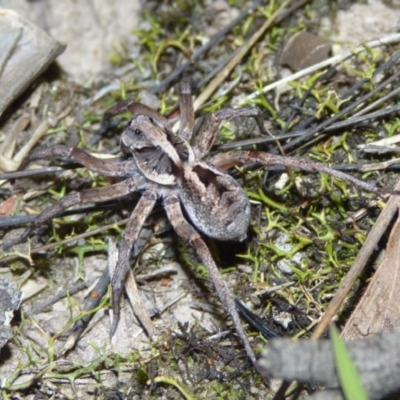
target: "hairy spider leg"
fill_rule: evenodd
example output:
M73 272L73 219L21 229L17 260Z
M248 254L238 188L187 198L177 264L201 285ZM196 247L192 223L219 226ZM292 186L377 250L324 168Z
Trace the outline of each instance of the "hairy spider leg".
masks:
M123 181L106 187L87 189L80 192L74 192L67 195L62 199L53 205L44 210L35 220L30 223L25 231L21 235L16 238L3 243L3 248L9 248L14 245L23 242L29 235L33 231L49 220L55 217L62 211L70 207L87 203L94 203L111 200L118 199L139 189L138 180L136 176Z
M121 176L126 176L125 168L126 161L105 160L95 157L85 150L73 147L69 147L62 145L58 145L48 148L39 148L32 151L22 162L18 170L24 170L31 162L42 159L51 158L66 158L70 160L81 164L85 167L95 172L108 176L116 177Z
M296 157L284 156L258 151L229 151L231 152L221 153L214 156L208 161L214 165L225 170L238 165L243 165L255 162L265 166L272 165L279 165L294 168L313 173L325 173L353 184L367 191L380 195L388 193L391 194L399 195L400 192L395 190L378 188L374 185L337 170L331 168L321 163L308 159Z
M235 329L245 347L246 352L252 363L256 366L256 358L241 324L241 321L231 294L229 290L221 276L209 250L197 231L187 222L183 215L179 200L176 195L171 195L165 198L164 204L167 215L170 222L177 234L187 241L195 250L199 258L207 269L214 286L217 294L220 300L230 315L234 324Z
M204 155L208 153L214 142L221 122L225 120L230 120L235 118L244 117L248 118L250 117L254 118L260 131L264 135L268 135L268 134L263 124L259 109L255 107L247 107L245 108L240 108L236 109L232 108L225 108L217 111L209 115L200 128L197 141L193 147L193 150L197 159L201 159Z
M120 115L127 111L128 111L134 115L143 115L153 119L163 126L164 129L171 130L171 128L168 119L162 115L157 111L149 107L135 101L124 101L120 102L108 109L103 118L102 125L107 125L107 121L111 118L115 116Z
M192 137L195 124L195 117L194 113L193 102L190 86L188 82L184 81L179 84L180 98L179 97L180 116L180 126L177 134L189 142Z
M119 301L124 287L124 281L130 265L129 261L133 245L137 240L144 223L156 203L157 195L154 191L146 190L143 194L136 206L127 224L123 238L119 247L118 260L111 280L112 294L113 319L110 332L110 337L114 336L119 321L120 313Z

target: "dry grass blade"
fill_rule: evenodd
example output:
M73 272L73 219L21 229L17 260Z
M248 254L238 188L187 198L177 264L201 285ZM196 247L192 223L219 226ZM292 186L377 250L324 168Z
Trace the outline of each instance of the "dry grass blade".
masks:
M194 102L194 111L198 110L209 98L222 82L224 82L233 70L247 53L254 45L265 33L273 24L288 6L291 2L290 0L286 0L262 26L251 38L247 43L243 45L225 67L209 84L196 99Z
M17 161L18 163L22 162L37 143L47 132L50 127L50 123L45 119L38 127L34 132L28 141L14 157L14 161ZM68 106L56 116L56 120L60 120L68 115L72 111L72 107Z
M15 148L18 136L22 131L26 129L31 120L30 115L23 113L17 120L13 125L12 135L6 136L5 140L1 143L0 148L0 154L7 158L12 158Z
M144 306L139 293L136 281L132 270L129 270L127 276L125 283L125 289L129 300L136 316L137 316L149 337L153 340L155 333L155 327L145 307Z
M151 339L154 337L155 329L154 325L144 306L140 296L136 282L132 270L129 270L127 276L125 280L125 290L134 312L137 317ZM118 250L116 245L114 241L110 239L108 242L108 251L109 275L112 276L113 275L118 258Z

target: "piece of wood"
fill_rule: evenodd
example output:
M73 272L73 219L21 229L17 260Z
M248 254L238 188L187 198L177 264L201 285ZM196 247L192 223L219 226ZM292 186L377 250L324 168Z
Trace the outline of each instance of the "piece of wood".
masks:
M0 117L7 107L35 80L56 58L60 54L65 50L65 46L52 39L49 35L29 22L25 20L12 10L0 9L0 85L2 94L0 98Z
M272 339L263 352L258 364L265 373L273 378L289 381L296 380L322 385L329 389L339 389L340 386L335 366L332 343L328 340L311 341L307 340L294 341L289 339ZM352 341L346 341L346 347L357 369L363 385L367 392L370 399L380 399L386 396L400 391L400 382L398 378L400 374L400 333L386 333ZM319 397L325 400L330 399L331 390L324 390Z
M367 289L342 332L342 337L346 339L360 338L383 332L396 332L400 331L400 247L400 215L397 220L392 229L387 245L385 258L369 284ZM398 199L398 206L400 202L400 199Z
M399 196L391 196L388 201L385 208L381 213L376 223L370 231L366 240L356 258L352 266L325 312L311 337L312 339L316 339L320 338L348 294L359 275L368 261L376 246L392 220L398 208L399 200ZM396 185L395 190L400 190L400 180Z

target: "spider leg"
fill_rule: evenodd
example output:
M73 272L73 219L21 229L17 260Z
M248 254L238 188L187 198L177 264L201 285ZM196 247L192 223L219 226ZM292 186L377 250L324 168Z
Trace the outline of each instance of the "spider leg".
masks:
M83 190L82 192L74 192L67 195L62 199L42 212L35 220L28 224L27 229L18 237L3 244L3 248L9 248L14 245L23 242L28 237L31 232L39 227L47 221L55 217L59 213L65 209L73 206L88 203L94 203L116 199L120 198L138 190L138 179L135 177L110 186Z
M183 138L189 142L192 136L195 123L194 114L193 101L190 86L188 82L182 81L179 86L180 94L180 99L179 103L180 109L180 125L178 135Z
M143 194L131 216L126 226L125 232L119 248L118 260L111 280L112 294L113 319L110 333L110 337L114 336L118 324L120 313L119 300L122 293L125 277L129 268L129 261L132 247L138 238L143 225L146 219L152 210L157 200L157 194L149 190Z
M234 166L254 162L264 165L280 165L292 168L296 168L307 172L316 173L325 173L351 183L367 191L381 195L385 193L395 194L399 194L399 192L394 190L377 188L375 185L360 180L352 176L335 169L331 168L324 164L303 158L277 155L259 151L232 151L218 154L207 161L222 169L228 169Z
M168 218L177 234L189 242L194 248L202 263L206 266L219 298L231 317L236 330L244 345L247 354L252 363L256 366L256 358L241 324L241 321L231 294L220 274L209 250L197 231L187 222L183 215L178 197L175 195L171 195L165 198L164 204Z
M41 159L58 157L59 158L65 158L81 164L91 170L107 176L126 176L125 167L126 161L116 161L100 159L92 155L85 150L73 147L69 147L62 145L59 145L47 148L38 148L31 152L22 162L18 170L23 170L32 162Z
M198 142L192 147L197 158L200 159L211 149L216 137L220 123L224 120L230 120L239 117L253 117L255 120L260 131L263 135L267 136L268 134L263 124L259 109L255 107L248 107L244 108L227 108L219 110L214 113L210 114L201 127L198 136Z
M142 115L146 116L155 120L165 128L171 130L171 128L168 119L155 110L140 103L133 101L124 101L120 102L108 109L103 118L103 123L113 117L121 114L127 111L131 112L134 115Z

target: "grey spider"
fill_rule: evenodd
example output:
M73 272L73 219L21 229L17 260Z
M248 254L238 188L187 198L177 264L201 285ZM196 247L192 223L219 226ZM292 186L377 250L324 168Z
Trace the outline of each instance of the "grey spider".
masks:
M195 121L190 85L184 81L180 86L180 127L177 134L173 132L167 119L156 111L139 103L120 104L111 109L108 114L115 115L127 110L131 111L134 116L120 137L121 151L126 155L124 161L102 160L84 150L60 145L49 148L40 148L33 151L21 166L21 170L34 160L54 157L65 158L78 163L91 170L104 175L118 178L122 180L110 186L85 190L68 194L60 201L43 211L20 236L6 243L7 248L24 241L32 232L65 209L80 204L101 202L120 198L137 191L142 194L128 222L119 249L118 261L111 280L113 317L111 336L115 331L119 318L119 302L128 268L131 249L138 237L144 223L157 201L161 199L168 218L176 233L193 246L201 262L206 266L219 298L231 317L238 334L252 363L256 365L256 358L241 324L240 319L230 292L220 274L211 254L200 233L219 240L244 240L250 221L250 203L240 184L224 171L236 165L256 162L263 165L282 165L312 172L324 172L343 179L372 192L383 193L380 189L324 165L305 159L275 155L257 151L232 151L218 154L204 161L213 144L221 121L239 117L254 117L262 133L266 134L258 109L253 107L235 109L231 108L222 109L210 115L200 129L196 140L191 144ZM182 206L191 222L184 217Z

